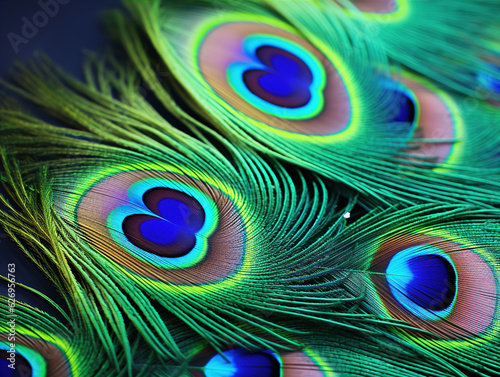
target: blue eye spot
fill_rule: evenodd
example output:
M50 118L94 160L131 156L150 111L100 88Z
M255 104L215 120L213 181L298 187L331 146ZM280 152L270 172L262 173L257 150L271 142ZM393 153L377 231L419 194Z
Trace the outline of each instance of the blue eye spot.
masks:
M256 57L262 62L262 69L249 69L243 72L243 79L248 89L255 95L268 102L278 106L290 108L297 108L305 106L310 101L311 97L310 87L312 82L312 75L311 71L305 63L296 56L285 50L271 46L262 46L257 49L255 53Z
M415 119L415 106L411 98L407 94L400 92L395 99L395 103L397 107L398 111L394 113L393 122L402 122L413 123Z
M158 204L158 210L161 216L166 220L174 224L187 231L196 232L204 225L204 214L201 206L189 205L192 203L186 203L177 199L169 198L164 198Z
M416 246L402 251L393 256L386 269L386 276L389 288L392 294L401 305L417 316L427 319L437 319L448 314L451 310L456 294L457 276L452 261L443 253L436 248L431 246L420 247Z
M497 75L495 76L489 73L481 72L477 74L478 81L483 85L493 91L497 93L500 93L500 67L497 66L492 64L488 64L491 69L497 73Z
M262 377L279 377L281 365L277 356L270 351L265 351L252 353L243 349L240 348L223 351L224 357L219 354L212 357L204 367L204 373L206 377L253 377L257 376Z
M413 278L406 283L408 298L418 305L429 310L443 310L447 308L453 300L455 288L455 277L453 269L447 260L439 256L433 255L427 256L419 256L408 260L408 266Z
M141 233L144 237L150 241L160 245L165 245L170 244L175 241L179 234L179 227L172 223L161 219L155 218L142 222L139 227Z
M387 79L383 79L382 86L390 98L388 122L406 122L413 126L416 118L416 105L410 93L406 90L404 86L397 82Z
M149 253L164 257L179 257L187 255L196 244L196 236L205 223L205 213L200 203L192 197L180 191L162 187L158 187L145 192L142 199L150 214L133 214L124 218L122 228L125 235L132 244Z
M271 35L254 34L244 39L242 47L246 56L250 61L239 61L228 65L227 76L228 82L231 87L239 96L258 109L262 111L280 118L297 120L310 119L321 113L324 105L324 98L323 91L326 85L326 73L324 67L317 57L308 50L290 41Z
M265 74L259 77L258 84L266 91L274 95L283 97L291 95L294 89L294 86L300 86L301 82L297 78L300 68L299 64L286 56L280 55L275 55L271 58L272 65L277 72Z
M33 370L29 362L21 355L17 353L15 355L15 370L8 366L11 365L11 361L8 360L10 356L8 352L4 349L0 349L0 376L5 377L33 377Z

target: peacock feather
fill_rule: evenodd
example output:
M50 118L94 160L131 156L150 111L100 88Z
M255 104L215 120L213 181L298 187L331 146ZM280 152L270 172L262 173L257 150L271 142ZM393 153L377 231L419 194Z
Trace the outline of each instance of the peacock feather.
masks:
M386 336L377 332L370 333L350 329L346 331L339 328L332 331L302 323L295 324L302 332L293 336L294 340L300 345L300 349L290 350L274 350L270 349L248 350L231 343L224 346L221 350L217 350L204 340L195 339L186 333L181 334L179 346L187 356L185 361L181 363L170 361L162 365L148 364L139 358L137 367L147 367L152 376L157 377L251 377L255 376L266 377L295 377L308 376L317 377L385 375L390 376L433 376L462 376L462 374L445 361L437 359L415 349L390 335Z
M111 11L104 19L110 37L117 42L105 55L91 55L83 64L84 82L71 76L42 54L11 69L11 81L0 80L8 95L0 95L0 176L5 192L0 194L0 224L30 261L44 272L66 305L64 310L33 287L22 286L45 299L61 316L59 320L26 302L16 301L16 336L12 347L9 305L0 305L0 371L8 377L94 376L99 377L282 377L384 376L395 377L500 376L500 211L499 19L497 1L352 0L269 0L242 2L211 0L124 1L128 11ZM33 103L40 111L33 115L13 97ZM13 352L19 369L9 367Z
M460 158L442 169L440 155L427 155L440 141L435 139L415 140L413 136L417 113L414 104L401 85L392 83L383 49L364 26L346 19L341 8L332 3L319 7L316 3L307 1L294 2L292 7L286 2L251 3L244 5L224 2L213 4L201 1L190 1L177 6L167 1L133 2L128 4L161 61L172 74L171 80L160 84L152 72L153 60L132 23L116 13L108 21L114 34L119 35L132 60L164 105L190 126L198 126L172 98L171 92L183 97L190 107L231 140L308 169L355 189L362 194L387 204L448 201L498 204L498 177L491 165L495 165L496 156L486 156L484 165L476 164L474 173ZM488 138L491 134L489 127L476 136ZM488 139L493 148L498 147L498 137ZM448 141L459 142L458 129ZM498 113L492 110L491 121L498 119ZM414 151L419 145L424 152Z
M500 345L499 329L500 313L499 285L500 273L497 249L500 225L497 211L492 212L444 205L440 207L426 206L368 216L342 234L346 237L338 243L339 247L353 247L358 250L361 272L365 280L362 284L352 286L355 291L360 289L366 293L365 310L411 324L415 329L394 328L394 333L423 350L436 354L463 369L488 375L500 371L500 366L497 357ZM357 233L360 226L366 231L362 234Z
M418 156L434 157L439 166L435 169L445 170L457 165L468 168L469 174L482 175L481 168L489 167L495 170L499 167L498 154L498 124L500 120L500 112L494 107L487 103L468 97L448 92L438 85L423 77L404 71L395 70L393 80L398 82L415 112L413 127L413 140L417 142L407 151ZM478 130L477 124L482 124L481 128Z

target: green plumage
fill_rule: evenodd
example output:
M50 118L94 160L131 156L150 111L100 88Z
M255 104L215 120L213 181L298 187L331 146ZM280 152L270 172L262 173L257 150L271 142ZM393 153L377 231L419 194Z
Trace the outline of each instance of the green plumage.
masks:
M207 126L196 121L172 97L171 92L181 95L193 111L200 114L208 123L232 141L311 170L354 189L363 195L385 204L451 201L498 205L498 171L489 167L497 164L496 157L483 156L484 164L479 172L471 171L464 160L448 165L444 171L434 154L419 156L415 150L422 137L415 136L411 125L395 116L401 94L396 83L391 85L383 48L366 26L346 19L339 7L332 3L296 2L292 8L284 2L259 2L243 6L222 2L215 8L205 2L192 1L183 5L172 5L167 1L127 4L159 57L159 63L154 59L132 23L119 15L111 15L108 21L110 29L124 45L135 65L164 106L188 126L203 129ZM231 72L231 65L226 61L245 61L249 59L240 52L233 57L233 39L217 40L240 24L242 37L253 32L259 35L286 35L319 55L327 76L324 92L324 108L313 116L296 121L286 113L268 113L247 93L242 93L224 72L226 68ZM153 67L164 64L172 75L158 82ZM216 60L202 54L213 45L219 47L215 56L230 56ZM253 30L255 13L268 23ZM420 148L431 149L436 142L431 136ZM498 137L489 139L493 149L499 147ZM489 127L478 137L489 137L491 132ZM498 121L498 112L494 109L491 121ZM345 112L348 116L345 125L339 118ZM452 137L448 141L459 142L460 138ZM477 144L470 151L483 147ZM271 10L279 11L279 16L274 15ZM189 28L182 27L188 22Z
M492 67L491 63L498 64L498 51L494 46L500 32L500 26L496 16L500 11L500 4L494 0L469 1L465 0L437 0L433 1L419 0L392 0L388 1L366 0L336 0L345 7L347 13L353 17L361 18L374 33L383 46L384 50L390 58L452 89L482 100L489 99L499 99L499 93L494 91L485 83L477 79L480 74L490 74L498 80L500 77L499 72ZM362 3L361 9L355 8Z
M231 370L231 363L224 365L224 357L233 363L238 356L242 357L244 365L250 368L256 375L261 374L266 375L269 363L278 362L281 366L283 375L290 376L332 377L337 376L425 376L461 375L449 365L415 351L394 339L378 335L373 336L353 331L344 332L338 331L325 333L321 336L316 335L321 329L301 326L304 334L295 338L302 346L301 350L275 352L268 350L250 353L232 345L227 347L219 354L206 343L186 339L181 346L186 349L189 356L187 362L181 365L170 365L163 369L158 368L154 376L160 377L173 376L191 377L216 375L223 372L225 368Z
M329 256L336 236L346 222L343 216L354 205L354 197L337 208L337 194L328 195L324 183L315 177L296 173L293 178L277 161L266 162L253 153L230 146L224 139L218 137L220 151L174 128L124 82L111 80L99 83L103 88L107 84L121 92L121 103L104 92L84 86L61 75L51 74L52 66L40 63L37 68L46 75L46 85L36 89L51 94L37 100L54 114L75 126L74 130L52 126L15 110L4 110L1 115L6 162L14 156L20 160L17 165L5 164L7 188L13 201L10 214L4 212L0 220L9 232L19 238L19 244L48 272L64 266L67 272L48 274L70 305L90 319L88 324L102 334L102 341L110 344L109 330L119 340L121 349L129 354L131 347L123 321L130 320L149 347L162 356L181 360L183 356L171 331L182 323L218 348L230 341L243 347L290 347L295 343L276 330L293 333L294 329L282 324L280 318L300 317L355 328L375 320L370 316L338 313L338 309L353 307L358 299L341 289L346 274L341 267L348 261L339 256L338 264ZM178 250L161 250L170 255L138 250L148 246L130 223L133 216L157 216L145 197L154 190L165 185L171 190L184 193L203 206L205 221L212 228L199 236L206 244L192 260L185 261L175 254ZM26 87L37 77L25 71L23 75ZM34 240L31 230L34 226L39 236ZM144 204L137 202L136 195L143 195ZM64 99L66 106L62 108L57 104ZM78 87L79 95L68 87ZM35 155L42 161L32 162ZM267 336L256 335L256 329Z
M0 325L0 353L2 361L6 360L11 367L6 367L2 364L2 373L18 373L16 375L63 377L92 376L101 377L113 375L118 377L127 375L127 369L116 372L121 367L125 366L125 358L123 354L115 360L105 358L105 348L94 338L95 334L87 332L84 325L77 320L65 315L66 324L62 324L55 318L39 310L19 301L13 301L2 295L0 312L4 320ZM23 285L16 284L18 289ZM144 376L140 373L135 376ZM138 350L134 345L134 351Z
M112 11L104 19L109 35L118 43L104 56L91 56L83 64L85 82L78 81L41 54L27 64L15 64L10 81L0 81L7 93L0 98L1 169L0 224L25 255L46 274L68 308L66 313L51 300L29 287L60 313L64 323L24 303L17 303L19 345L15 355L32 373L30 377L101 376L174 377L499 376L500 242L500 113L498 105L496 1L354 0L254 1L250 2L153 0L148 2L124 1L128 12ZM9 325L0 323L0 369L6 372ZM11 95L30 101L47 113L43 119L27 112ZM48 359L46 351L57 350L57 357ZM9 315L8 306L1 306L2 318Z
M394 328L391 333L424 352L434 354L460 369L483 376L493 375L499 372L500 365L496 356L500 348L498 287L500 268L497 247L500 235L499 212L446 205L436 207L427 205L398 211L389 211L367 216L345 230L337 242L340 251L351 249L359 262L360 280L353 279L352 291L365 297L362 306L368 313L378 313L384 317L400 320L416 328ZM453 267L447 273L439 272L441 264ZM365 229L361 234L358 229Z

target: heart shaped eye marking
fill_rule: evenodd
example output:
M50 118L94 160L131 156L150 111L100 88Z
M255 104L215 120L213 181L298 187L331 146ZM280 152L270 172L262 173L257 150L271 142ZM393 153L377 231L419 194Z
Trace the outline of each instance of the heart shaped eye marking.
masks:
M320 113L324 105L323 90L326 84L326 74L324 68L318 59L304 48L285 39L271 35L255 34L244 39L242 48L249 60L248 62L236 62L228 66L227 78L232 88L245 100L260 110L278 117L297 120L311 118Z
M285 50L270 46L261 46L256 51L256 55L265 66L263 69L251 69L244 72L243 79L248 89L253 93L263 99L278 106L294 108L298 108L306 105L311 100L310 86L312 83L312 72L305 63L294 55Z
M160 256L171 257L179 257L188 254L196 244L196 234L202 227L205 221L205 213L202 206L193 198L180 191L159 187L147 191L143 196L143 201L146 207L157 216L140 214L127 216L123 222L123 232L130 242L141 249Z
M127 251L147 261L153 262L168 268L183 268L192 266L200 261L204 256L208 248L208 238L215 230L218 218L215 203L202 192L179 182L166 181L162 182L154 181L154 186L148 184L148 180L142 180L131 186L128 191L129 203L118 207L111 211L108 220L108 228L112 237Z

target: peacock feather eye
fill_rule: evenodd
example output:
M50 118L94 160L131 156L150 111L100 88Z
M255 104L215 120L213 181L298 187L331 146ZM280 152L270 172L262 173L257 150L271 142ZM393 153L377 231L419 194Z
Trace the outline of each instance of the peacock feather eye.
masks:
M413 92L399 82L389 79L382 79L381 88L387 93L387 97L392 99L390 102L390 110L387 117L387 122L406 123L410 129L409 134L414 131L417 126L419 117L419 111L417 98Z
M122 365L123 358L113 358L106 350L97 334L91 331L83 331L83 322L86 318L84 314L77 311L78 305L73 305L74 315L66 315L61 309L60 313L64 315L66 324L62 324L54 317L21 301L16 299L16 306L0 306L0 312L3 318L9 318L8 322L0 323L0 377L105 377L116 376L117 365ZM42 294L33 289L34 293ZM48 304L54 303L47 299ZM6 296L1 298L7 300Z
M372 278L380 306L390 317L405 321L438 337L449 340L455 340L480 337L491 332L497 324L498 298L498 271L494 262L488 255L489 251L445 233L437 231L425 231L390 238L382 241L377 248L372 260L370 269L374 274Z
M445 316L451 312L456 295L457 281L453 261L437 248L417 246L400 251L392 257L386 269L387 283L394 298L406 309L422 318L432 320Z
M249 377L256 375L264 377L281 377L281 362L278 356L270 351L256 352L252 353L242 349L231 349L220 354L214 355L203 368L205 377L230 377L234 376Z
M128 240L138 248L159 256L170 257L181 257L186 255L195 247L197 234L205 224L205 213L203 208L197 200L181 191L160 187L156 187L145 192L143 196L143 203L154 215L133 214L124 218L122 222L123 233Z
M231 197L232 191L214 179L211 184L175 171L119 169L114 173L98 177L89 185L81 199L65 200L70 206L76 202L77 206L73 209L77 223L92 247L115 263L138 275L169 283L194 285L212 283L232 275L241 263L245 254L245 226L235 197Z
M190 342L184 346L192 352L188 358L185 375L196 377L318 377L363 376L381 375L395 377L403 376L414 377L420 377L423 369L434 372L436 376L445 371L445 367L439 365L439 361L435 361L431 358L422 358L413 352L413 348L405 346L395 342L388 337L374 337L352 329L344 330L340 328L317 327L312 328L306 326L302 328L308 333L296 338L303 346L301 350L277 352L269 350L249 351L238 347L225 350L218 353L212 348L198 344L194 345ZM390 348L394 352L386 352ZM387 347L383 351L380 347Z
M44 360L39 354L32 352L29 358L34 360L31 362L35 363L34 359L38 360L37 366L35 368L41 373L34 374L32 365L24 355L17 352L13 353L9 351L8 347L0 343L0 369L2 377L28 377L45 376L44 371L46 368ZM11 360L15 360L15 364L12 364Z
M411 133L413 140L408 144L412 147L404 150L413 158L429 158L440 166L433 169L438 172L446 171L460 166L478 168L494 167L498 165L497 140L494 129L500 118L500 114L497 109L484 103L480 103L473 99L446 91L441 87L423 77L404 71L399 74L394 74L393 79L400 83L411 98L416 110L414 125ZM476 128L477 123L484 125L480 129Z
M323 89L325 85L325 73L324 68L319 60L307 50L282 38L271 35L263 35L253 34L245 38L242 43L242 48L247 58L242 57L242 61L230 64L227 69L228 82L234 90L241 97L261 111L283 118L292 119L308 119L314 117L324 109ZM253 62L243 62L249 59Z
M209 22L201 28L196 40L200 41L195 49L198 68L203 78L225 103L240 111L258 123L260 127L271 127L289 132L307 135L332 135L340 132L348 126L351 118L351 106L349 89L344 83L340 72L324 54L286 25L274 22L260 22L244 21L245 17L241 15L241 20L237 19L233 22Z

